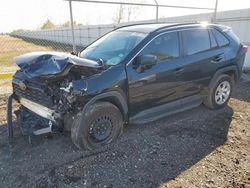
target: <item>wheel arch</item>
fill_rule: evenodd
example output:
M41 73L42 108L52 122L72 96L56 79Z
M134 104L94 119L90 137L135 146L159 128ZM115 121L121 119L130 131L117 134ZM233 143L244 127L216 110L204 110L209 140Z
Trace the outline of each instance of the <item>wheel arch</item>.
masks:
M128 120L128 107L126 98L119 92L117 91L111 91L107 92L97 95L91 99L84 105L83 110L84 111L85 111L93 104L97 102L103 102L103 101L112 103L113 105L117 106L121 113L123 117L123 119L126 123Z
M238 70L236 65L231 65L233 66L227 66L229 67L222 68L216 71L216 72L211 80L209 84L209 88L211 88L213 84L220 75L225 74L230 76L234 82L235 84L239 79L239 75Z

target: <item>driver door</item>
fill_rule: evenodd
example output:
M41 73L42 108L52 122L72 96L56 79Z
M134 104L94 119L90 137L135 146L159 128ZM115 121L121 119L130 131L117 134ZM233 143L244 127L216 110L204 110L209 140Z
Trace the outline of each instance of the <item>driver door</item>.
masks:
M184 79L183 81L182 74L185 69L185 62L183 57L181 54L182 49L180 47L180 38L178 32L171 32L162 34L152 40L139 54L131 63L127 65L128 83L129 90L130 112L130 117L144 110L167 103L182 97L186 94L182 92L187 89L188 85L187 86ZM157 63L144 69L141 69L137 61L138 57L142 57L148 55L152 55L157 57Z

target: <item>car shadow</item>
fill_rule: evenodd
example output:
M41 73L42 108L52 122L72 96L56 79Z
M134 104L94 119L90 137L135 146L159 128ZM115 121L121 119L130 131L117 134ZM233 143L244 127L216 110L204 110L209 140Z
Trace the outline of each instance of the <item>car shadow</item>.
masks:
M28 139L20 134L19 130L15 126L15 144L12 150L12 157L8 158L9 152L5 127L1 126L0 132L1 136L0 141L0 164L5 171L0 171L0 186L10 185L14 186L22 184L38 187L69 185L77 186L96 187L102 187L105 185L112 187L156 187L162 183L176 178L178 175L192 166L226 142L229 127L232 119L233 111L229 106L220 110L212 111L201 106L191 110L173 115L151 123L140 125L127 125L122 136L112 145L99 151L93 152L80 151L74 147L71 142L69 133L34 137L31 145L28 143Z
M239 100L244 101L249 103L250 101L250 86L249 88L250 84L250 75L243 74L243 75L240 81L237 83L233 93L232 98L238 99Z
M148 172L148 178L154 187L162 183L176 178L178 175L192 166L222 145L226 142L229 128L232 118L233 112L232 108L228 106L224 109L215 111L211 111L200 105L200 107L168 117L156 122L145 126L145 128L149 125L152 129L148 136L144 137L146 143L148 143L147 149L138 147L138 150L145 150L150 152L145 154L140 154L141 157L149 159L140 168ZM134 187L144 184L142 181ZM152 128L152 126L156 126L158 128ZM138 182L139 177L135 178ZM154 135L155 138L149 138Z

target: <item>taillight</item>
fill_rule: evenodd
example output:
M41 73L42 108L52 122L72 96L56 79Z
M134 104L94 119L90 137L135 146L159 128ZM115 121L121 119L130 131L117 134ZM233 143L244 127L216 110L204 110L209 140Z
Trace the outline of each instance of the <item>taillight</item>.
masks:
M249 52L248 51L248 46L245 45L243 46L244 52L245 53Z

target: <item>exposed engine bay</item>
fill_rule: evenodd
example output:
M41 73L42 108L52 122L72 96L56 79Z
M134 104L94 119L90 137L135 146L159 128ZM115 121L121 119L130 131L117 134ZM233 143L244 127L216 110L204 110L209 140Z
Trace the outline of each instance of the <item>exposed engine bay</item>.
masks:
M38 134L42 134L48 132L59 131L66 128L70 119L81 110L82 106L77 100L79 96L83 96L88 88L88 83L85 79L91 76L99 73L105 69L101 62L98 62L63 53L54 53L40 52L38 53L32 53L23 55L16 58L16 63L20 68L13 77L13 98L17 100L21 105L19 110L15 112L19 124L22 130L23 134L27 135Z

